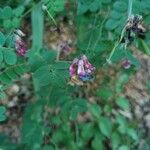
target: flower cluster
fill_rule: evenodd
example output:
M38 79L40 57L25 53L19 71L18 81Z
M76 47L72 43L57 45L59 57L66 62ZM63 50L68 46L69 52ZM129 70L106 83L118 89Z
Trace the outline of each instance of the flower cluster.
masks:
M21 30L17 29L14 33L15 45L16 51L19 56L25 56L25 55L27 51L26 45L25 44L23 40L22 41L22 37L26 36L25 35Z
M71 79L71 83L76 84L78 84L82 85L83 83L83 81L87 81L92 79L93 78L92 75L95 69L95 67L91 64L89 62L86 56L84 55L83 55L79 58L75 58L70 66L69 71Z
M124 44L127 45L133 42L136 35L137 36L140 38L144 38L145 36L146 29L144 27L142 23L143 19L142 16L138 15L132 15L128 20L126 25L125 28L125 34L122 40L122 43L126 43Z

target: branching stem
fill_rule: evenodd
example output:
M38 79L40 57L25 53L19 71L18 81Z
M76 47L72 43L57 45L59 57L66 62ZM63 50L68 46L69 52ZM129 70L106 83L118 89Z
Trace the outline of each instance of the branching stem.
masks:
M119 45L120 44L125 32L125 27L124 27L121 34L119 41L116 42L108 58L107 60L106 58L107 63L110 64L111 63L111 59L114 54L114 53L116 49ZM128 19L131 17L132 13L132 8L133 0L128 0Z

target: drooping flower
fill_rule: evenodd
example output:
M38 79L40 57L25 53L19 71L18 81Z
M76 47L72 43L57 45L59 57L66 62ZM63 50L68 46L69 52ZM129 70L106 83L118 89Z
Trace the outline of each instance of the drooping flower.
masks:
M138 15L132 15L128 20L126 25L125 28L125 32L123 38L121 40L122 43L125 43L126 47L127 46L133 42L136 36L143 39L145 38L146 29L143 25L143 20L142 16Z
M125 69L129 69L131 66L131 61L127 59L125 59L122 63L123 68Z
M16 51L19 56L25 56L25 55L27 51L26 45L23 40L22 37L26 36L25 35L22 31L18 29L18 30L15 31L14 34L15 45Z
M73 49L70 45L68 41L65 41L61 43L58 45L58 47L62 53L66 55L70 54L70 53Z
M82 85L83 83L83 81L88 81L92 79L94 77L92 76L94 69L95 71L95 67L93 67L93 65L89 63L89 62L86 56L84 55L80 56L82 57L76 58L75 58L70 66L69 71L71 79L71 83L72 82L75 84L80 85L78 84Z

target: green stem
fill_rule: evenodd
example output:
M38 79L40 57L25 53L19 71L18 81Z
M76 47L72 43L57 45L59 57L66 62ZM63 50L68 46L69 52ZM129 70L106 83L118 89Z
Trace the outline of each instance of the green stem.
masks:
M116 42L110 54L108 59L106 59L107 63L110 64L111 64L111 59L116 49L120 43L118 42Z
M45 12L46 11L48 15L55 25L56 27L57 25L57 24L55 20L48 10L46 8Z
M116 49L119 45L120 44L122 39L124 36L125 31L125 27L124 27L121 34L119 41L115 43L115 44L112 50L108 59L106 59L108 63L111 63L111 59L113 55L114 54ZM132 6L133 0L128 0L128 20L132 14Z
M133 0L128 0L128 19L131 17L132 13L132 8Z

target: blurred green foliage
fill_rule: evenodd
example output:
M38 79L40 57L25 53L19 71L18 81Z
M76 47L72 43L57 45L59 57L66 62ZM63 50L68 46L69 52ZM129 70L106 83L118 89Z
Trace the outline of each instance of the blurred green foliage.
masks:
M23 74L28 72L32 74L32 79L36 100L27 105L24 113L21 131L22 136L20 143L12 144L8 138L0 134L0 148L7 150L56 150L60 149L71 150L105 150L109 149L118 150L132 150L137 149L140 139L138 135L138 127L135 119L131 120L120 113L118 110L125 111L131 111L130 101L126 98L121 96L124 91L124 85L128 82L130 74L140 67L140 63L133 55L129 47L125 55L123 48L119 44L112 58L113 63L119 62L126 57L132 61L132 66L129 71L120 69L116 77L113 78L108 74L97 88L93 95L98 100L91 102L84 94L80 95L79 93L84 91L84 87L72 87L68 85L69 75L68 70L70 63L67 61L56 61L57 51L45 49L43 43L44 17L48 17L42 10L43 3L52 17L57 17L59 15L64 15L66 1L60 0L44 0L40 1L30 1L20 2L17 7L13 7L13 1L9 1L5 6L5 2L2 3L4 7L0 7L0 65L0 98L5 96L5 89ZM125 25L127 19L128 1L116 0L81 0L73 1L68 1L77 11L72 10L74 16L73 20L76 27L77 46L78 51L70 57L75 57L82 53L86 54L90 60L99 69L101 69L114 45L119 38L122 30ZM32 46L28 53L27 58L19 58L16 54L14 47L13 49L12 31L21 26L21 23L26 15L31 15L32 24ZM146 24L150 23L150 0L143 1L135 0L133 3L133 13L142 15ZM146 38L141 45L141 41L136 40L136 46L149 55L149 38ZM0 121L4 121L6 118L5 114L6 108L0 105ZM79 117L83 117L87 114L89 115L88 119L84 121L79 121ZM149 37L150 33L147 33L147 37Z

